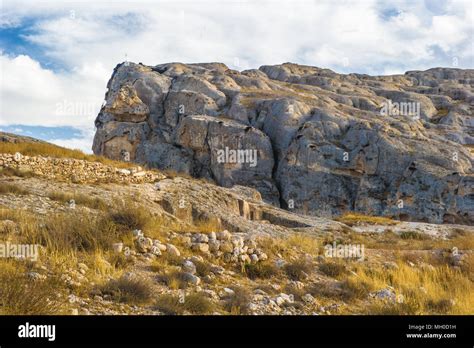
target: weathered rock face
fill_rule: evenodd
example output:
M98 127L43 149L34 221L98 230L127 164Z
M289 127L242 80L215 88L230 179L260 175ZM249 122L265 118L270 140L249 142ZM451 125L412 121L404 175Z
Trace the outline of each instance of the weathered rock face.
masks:
M264 66L257 70L234 71L219 63L199 64L170 63L151 67L130 63L117 66L108 85L105 104L96 120L97 131L93 147L94 153L117 159L127 159L161 169L169 169L214 180L221 186L245 185L256 188L267 202L306 214L332 216L351 210L409 220L467 223L474 223L474 183L472 150L474 143L474 70L439 68L391 76L341 75L327 69L291 64Z

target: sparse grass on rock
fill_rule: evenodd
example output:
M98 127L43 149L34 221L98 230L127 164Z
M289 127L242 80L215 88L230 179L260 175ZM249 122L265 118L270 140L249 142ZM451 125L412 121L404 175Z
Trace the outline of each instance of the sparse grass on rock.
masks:
M285 264L283 268L287 276L292 280L296 280L300 281L306 279L308 275L313 269L312 265L307 261L305 260L297 260L292 262Z
M319 270L324 274L331 277L336 278L340 277L347 274L349 272L348 271L345 265L340 262L330 261L323 263L319 265Z
M254 264L245 264L243 268L245 274L248 278L253 279L269 279L277 276L281 274L280 270L273 264L269 262L262 262Z
M3 176L14 176L24 178L29 178L37 176L33 173L35 172L25 170L21 170L17 168L9 167L4 167L0 168L0 175Z
M243 287L239 286L232 286L231 289L235 292L227 298L225 305L226 310L231 314L235 315L246 314L248 313L248 306L251 300L251 294L249 290Z
M29 190L26 189L16 184L3 182L1 183L0 184L0 194L10 194L21 195L25 195L29 194Z
M152 287L149 281L145 279L122 277L120 279L114 280L109 281L102 289L103 293L111 295L114 300L118 302L131 303L131 304L144 303L150 301L153 295Z
M60 314L64 309L56 300L56 296L61 290L59 283L52 279L34 281L25 274L25 270L10 262L1 261L0 266L0 315L43 315Z
M70 202L72 199L77 204L86 206L90 208L94 209L107 210L107 204L103 200L98 197L92 197L88 195L80 193L76 193L60 191L52 191L47 194L50 199L64 203Z
M165 294L159 296L155 303L155 308L167 315L171 315L184 314L182 313L187 312L198 315L213 313L215 307L213 303L201 293L195 293L197 294L183 295L184 296Z
M349 212L344 214L334 220L344 223L349 226L357 225L362 223L376 225L374 224L383 225L395 225L399 223L399 221L393 220L385 217L371 216L353 212Z

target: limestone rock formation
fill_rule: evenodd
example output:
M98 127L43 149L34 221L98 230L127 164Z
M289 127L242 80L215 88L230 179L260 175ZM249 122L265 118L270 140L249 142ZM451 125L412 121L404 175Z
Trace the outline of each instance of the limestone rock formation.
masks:
M238 72L219 63L193 64L170 63L151 67L127 62L117 66L107 86L106 101L95 122L97 129L93 146L94 153L117 159L127 159L153 168L168 169L214 180L219 185L229 187L236 185L249 186L258 190L266 202L305 214L331 216L354 210L369 214L389 216L404 220L469 224L474 222L474 184L472 151L474 143L474 70L438 68L389 76L372 76L357 74L338 74L330 70L287 63Z

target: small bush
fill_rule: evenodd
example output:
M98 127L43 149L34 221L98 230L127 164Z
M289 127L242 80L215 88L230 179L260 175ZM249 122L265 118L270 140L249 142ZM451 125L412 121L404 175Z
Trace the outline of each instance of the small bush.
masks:
M293 295L295 301L301 301L303 296L307 293L305 287L301 288L294 286L296 285L289 284L285 286L284 292L287 294ZM294 303L290 304L293 305L294 305Z
M187 287L186 274L185 272L179 271L172 271L165 274L158 276L158 280L164 283L171 289L184 289Z
M168 264L168 265L177 266L181 266L183 262L183 258L181 256L177 256L173 254L166 252L160 258L160 260L162 260Z
M312 267L310 263L304 260L298 260L293 262L285 264L283 268L287 276L292 280L296 280L300 281L305 279L312 269Z
M151 299L153 294L152 289L150 282L144 279L122 277L118 279L109 281L103 288L102 291L103 293L111 295L114 300L119 302L132 303L142 303L147 302Z
M143 230L150 221L151 220L151 216L145 208L136 204L132 202L128 201L118 205L113 211L109 213L109 219L118 225L127 230L134 230L136 229Z
M348 301L356 299L361 299L366 298L369 294L369 292L373 290L372 286L368 283L363 281L357 281L353 279L348 279L343 281L340 285L341 291L339 295L343 300Z
M335 278L339 277L343 275L347 274L347 270L345 266L343 264L335 262L327 262L325 263L324 263L319 266L319 270L326 275Z
M155 304L155 308L165 314L170 315L182 314L186 311L195 314L209 314L214 310L214 306L212 302L206 297L202 294L192 294L185 296L181 297L167 294L159 296Z
M114 253L109 257L108 261L114 268L119 269L124 269L128 266L132 265L133 263L132 259L131 258L126 256L122 253Z
M211 267L210 263L207 262L197 261L192 262L195 264L196 268L196 272L199 277L204 277L210 274L211 272Z
M232 314L238 315L239 314L248 314L248 306L251 300L251 296L250 291L240 286L235 286L231 288L235 293L229 297L226 302L225 305L226 310Z
M280 274L280 270L276 266L271 263L266 263L260 262L255 264L245 264L243 269L248 278L253 279L268 279L272 277L276 276Z
M198 293L196 294L191 294L184 297L184 309L194 314L206 314L210 313L214 310L214 306L212 302L203 294Z
M175 296L168 294L164 294L166 295L160 295L156 301L155 304L154 308L162 312L166 315L173 315L182 314L184 310L182 303L180 303L180 299L179 296Z

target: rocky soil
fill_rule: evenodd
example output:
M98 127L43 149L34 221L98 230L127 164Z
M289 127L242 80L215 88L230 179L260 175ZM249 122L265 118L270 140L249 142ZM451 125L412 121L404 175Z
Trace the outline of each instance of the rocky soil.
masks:
M333 219L300 214L296 211L282 209L266 202L258 190L245 186L221 187L209 181L131 166L126 170L111 165L73 158L55 158L47 155L29 156L17 153L1 153L0 158L0 243L37 243L41 245L40 257L35 261L0 258L0 313L26 313L24 298L32 298L41 305L33 313L94 314L286 314L371 314L471 313L474 309L474 254L474 227L465 225L407 222L356 215ZM364 246L364 257L326 255L325 246L334 244ZM14 142L11 136L2 134L4 141ZM44 295L37 290L50 286ZM54 311L50 308L53 302L59 307ZM17 287L5 286L18 281ZM7 307L14 302L17 308Z
M333 217L349 211L419 222L472 224L474 220L474 177L472 173L474 136L473 110L474 106L474 70L436 68L425 71L411 71L402 75L372 76L357 74L341 75L330 70L287 63L238 72L219 63L197 64L172 63L150 66L126 62L116 67L108 84L104 105L96 120L97 129L93 147L94 152L115 159L126 159L148 167L174 171L211 180L224 187L238 185L256 188L265 201L275 206L307 215ZM222 162L222 150L257 150L257 162L252 161L244 151L241 158L227 157Z

